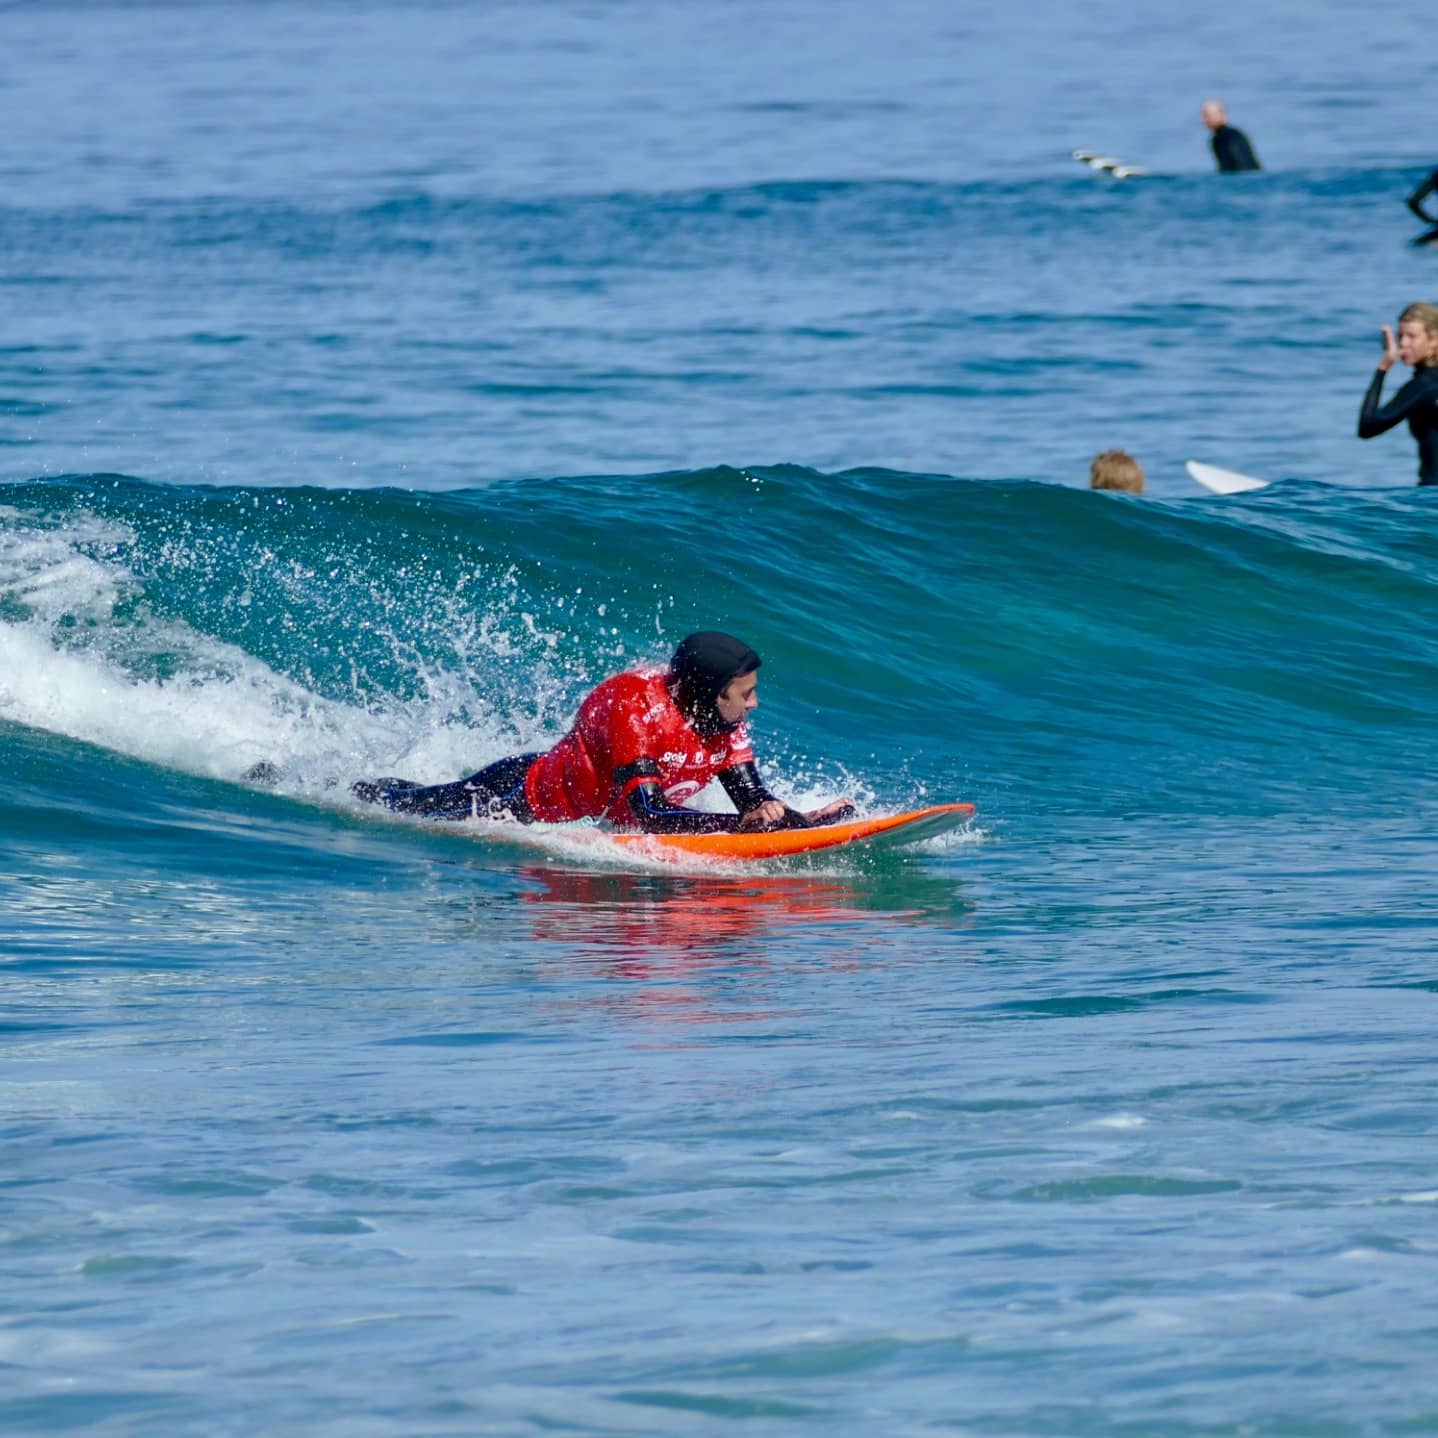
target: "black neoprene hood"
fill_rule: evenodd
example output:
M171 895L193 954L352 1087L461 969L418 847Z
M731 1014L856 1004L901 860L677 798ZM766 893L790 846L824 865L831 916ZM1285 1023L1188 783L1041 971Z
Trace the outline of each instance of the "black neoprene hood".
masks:
M733 679L756 671L763 663L756 651L736 638L720 631L702 631L689 635L678 645L670 665L670 677L678 702L701 732L718 732L735 726L722 722L714 706L716 699Z

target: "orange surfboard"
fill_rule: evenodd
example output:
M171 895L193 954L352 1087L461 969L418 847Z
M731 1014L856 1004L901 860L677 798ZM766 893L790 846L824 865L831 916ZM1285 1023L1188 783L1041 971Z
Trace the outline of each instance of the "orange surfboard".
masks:
M660 857L667 855L700 856L723 860L761 860L809 853L842 846L901 846L929 839L964 826L976 812L972 803L950 803L898 814L807 828L741 832L672 835L625 833L610 836L620 845L638 847Z

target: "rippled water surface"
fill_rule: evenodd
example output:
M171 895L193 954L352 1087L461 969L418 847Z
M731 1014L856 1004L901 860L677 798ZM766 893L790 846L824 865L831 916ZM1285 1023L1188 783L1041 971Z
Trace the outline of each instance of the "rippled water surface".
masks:
M1432 1371L1434 898L1435 513L1406 432L1361 445L1352 430L1383 322L1436 286L1401 199L1435 161L1421 72L1430 12L1259 1L1240 16L1178 7L741 4L113 4L0 5L0 288L0 1429L9 1434L981 1434L1338 1438L1438 1430ZM717 624L765 655L755 733L765 775L798 805L850 794L871 813L960 798L980 808L970 831L905 852L731 870L637 861L593 832L516 835L379 817L347 797L358 774L446 779L558 736L591 683ZM1215 91L1254 138L1264 174L1216 177L1195 111ZM1143 501L1086 490L1089 457L1120 444L1149 472ZM1188 457L1262 474L1272 487L1224 502L1185 478ZM1120 184L1072 163L1073 147L1104 148L1153 172Z

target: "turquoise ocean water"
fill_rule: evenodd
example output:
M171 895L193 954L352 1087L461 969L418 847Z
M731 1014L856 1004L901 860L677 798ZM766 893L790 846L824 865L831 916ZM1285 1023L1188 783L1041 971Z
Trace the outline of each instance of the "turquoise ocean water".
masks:
M126 1435L720 1434L1245 1435L1325 1438L1438 1431L1434 1008L1438 515L1405 432L1360 445L1352 430L1383 322L1438 285L1401 198L1433 163L1431 102L1411 75L1432 35L1428 9L1259 2L1240 17L1132 7L640 3L139 5L114 2L0 6L0 292L0 1432ZM345 786L379 771L438 781L559 735L588 684L710 625L739 632L765 655L755 733L765 774L795 803L851 794L870 812L959 798L980 806L974 830L900 855L720 871L622 861L586 832L524 843L365 812ZM1216 178L1195 110L1216 91L1255 140L1264 175ZM1121 444L1147 467L1144 500L1087 491L1088 458ZM1262 493L1220 501L1184 477L1188 457L1273 477ZM1115 184L1072 163L1072 147L1105 148L1154 174ZM283 771L273 791L242 778L260 758Z

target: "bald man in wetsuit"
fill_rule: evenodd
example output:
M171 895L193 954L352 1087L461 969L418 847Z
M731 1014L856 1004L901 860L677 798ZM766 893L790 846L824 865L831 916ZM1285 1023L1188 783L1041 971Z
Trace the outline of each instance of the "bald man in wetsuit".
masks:
M755 693L761 658L744 642L716 630L689 634L677 648L667 670L626 671L603 682L584 699L572 730L548 751L506 758L454 783L426 786L393 777L353 784L354 795L392 810L438 819L502 818L523 823L601 819L616 827L655 833L699 833L814 826L850 818L855 807L846 799L803 814L780 802L760 780L744 719L759 704ZM735 814L710 813L685 807L685 803L716 778L735 806Z
M1226 108L1220 100L1206 100L1201 107L1201 119L1211 133L1211 144L1220 173L1233 173L1259 171L1261 167L1250 142L1244 132L1228 124Z

